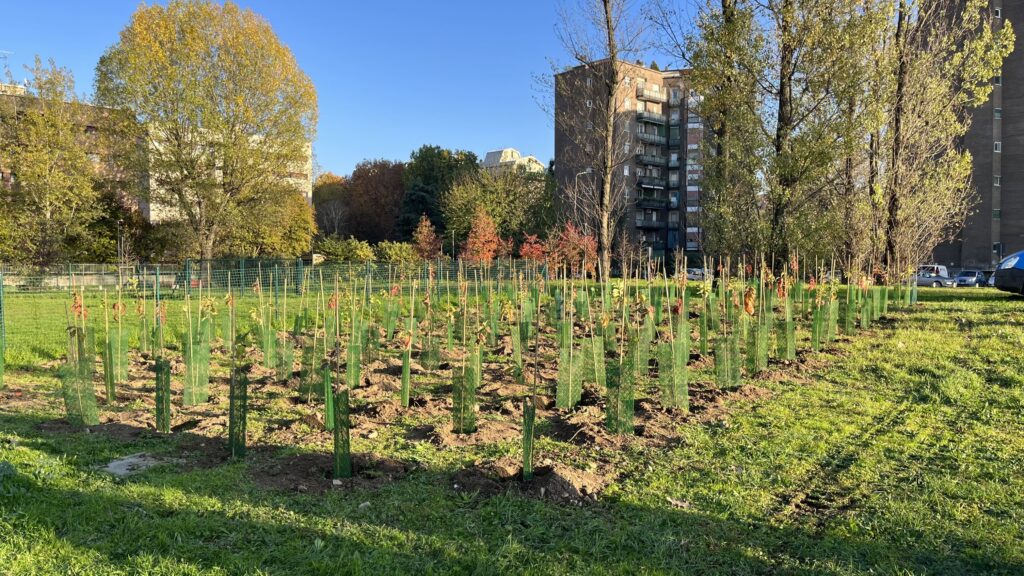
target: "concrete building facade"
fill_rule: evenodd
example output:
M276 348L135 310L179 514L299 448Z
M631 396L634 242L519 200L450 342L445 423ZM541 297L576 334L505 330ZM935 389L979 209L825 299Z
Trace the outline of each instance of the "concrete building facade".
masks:
M515 148L504 148L504 149L487 152L481 164L482 169L495 174L499 174L514 170L520 170L530 173L543 173L546 168L542 162L532 155L524 156Z
M1014 50L1005 61L1000 75L993 78L993 90L988 102L973 111L971 125L963 143L973 156L972 180L976 191L975 204L962 229L954 240L935 248L934 262L956 268L988 270L993 268L1003 256L1024 249L1024 55L1022 39L1018 36ZM990 7L994 26L1001 27L1005 21L1024 22L1024 2L1012 2L1005 0L990 0Z
M618 229L628 234L650 256L671 261L678 252L685 252L692 260L703 251L700 199L702 172L700 145L704 137L704 124L693 111L699 98L689 89L686 70L661 71L620 61L622 81L615 97L612 164L615 177L612 188L626 210ZM581 209L571 204L578 201L579 191L600 186L598 175L602 165L607 116L600 110L601 103L607 100L607 85L604 76L611 67L609 60L570 69L556 76L555 129L555 172L558 185L559 210L570 213Z

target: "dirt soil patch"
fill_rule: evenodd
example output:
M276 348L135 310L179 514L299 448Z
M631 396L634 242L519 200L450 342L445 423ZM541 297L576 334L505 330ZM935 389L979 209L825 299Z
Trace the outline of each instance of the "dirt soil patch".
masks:
M596 502L601 492L616 479L611 467L595 465L592 470L583 470L559 463L535 467L533 479L523 481L521 462L508 456L492 462L480 463L456 472L450 482L451 488L458 492L473 493L487 497L503 493L514 493L563 504L581 505Z
M414 467L410 464L396 459L365 454L353 454L353 478L332 480L333 458L332 454L314 453L279 457L268 454L257 454L250 459L249 473L254 482L263 487L290 492L311 493L321 493L336 489L376 489L402 478Z

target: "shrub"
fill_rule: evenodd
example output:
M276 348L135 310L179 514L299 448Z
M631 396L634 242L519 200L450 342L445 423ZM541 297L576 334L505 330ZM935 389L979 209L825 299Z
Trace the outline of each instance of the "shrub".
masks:
M333 236L324 238L318 242L316 251L324 256L326 261L339 262L369 262L375 260L375 254L373 248L366 242L351 237L347 239L342 239Z
M390 241L384 241L377 244L374 248L377 261L386 263L397 264L415 264L419 262L420 258L416 246L409 243Z

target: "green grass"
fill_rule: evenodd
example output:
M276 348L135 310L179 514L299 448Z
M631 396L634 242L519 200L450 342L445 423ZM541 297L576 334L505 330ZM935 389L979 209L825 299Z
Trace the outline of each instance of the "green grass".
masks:
M449 488L452 473L470 461L518 452L515 443L449 450L384 432L377 438L353 437L354 449L418 462L418 470L378 490L332 491L322 495L291 494L257 487L244 461L191 472L170 464L118 482L93 467L131 453L177 454L181 436L119 442L97 434L46 432L37 425L61 416L56 400L29 412L0 407L0 459L17 469L0 480L0 571L11 574L227 574L458 573L927 574L1022 574L1024 563L1024 300L980 290L921 290L922 304L912 313L894 313L877 328L841 345L833 353L809 354L806 367L757 384L771 388L770 398L735 403L725 421L680 424L680 442L671 448L634 448L612 455L621 476L593 506L560 505L509 494L489 498L456 493ZM53 392L55 382L44 372L11 370L7 378L42 393ZM536 447L540 456L568 449L565 444L542 438ZM270 409L253 419L277 415Z

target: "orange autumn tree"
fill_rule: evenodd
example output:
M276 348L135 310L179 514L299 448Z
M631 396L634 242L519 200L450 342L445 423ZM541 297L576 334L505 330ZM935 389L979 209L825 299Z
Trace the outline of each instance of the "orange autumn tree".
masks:
M461 258L471 263L488 264L492 262L504 245L503 241L498 234L496 225L485 209L479 208L475 214L472 227L462 252Z
M430 260L439 256L441 252L441 242L430 219L424 213L421 218L413 234L413 242L417 255L424 260Z
M582 272L592 275L596 272L597 256L597 241L593 236L585 233L568 222L564 227L551 235L548 240L546 249L549 263L555 269L565 267L575 276Z
M547 255L547 251L544 243L540 241L537 235L525 234L524 239L519 249L519 257L525 260L536 261L543 261Z

